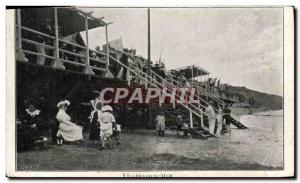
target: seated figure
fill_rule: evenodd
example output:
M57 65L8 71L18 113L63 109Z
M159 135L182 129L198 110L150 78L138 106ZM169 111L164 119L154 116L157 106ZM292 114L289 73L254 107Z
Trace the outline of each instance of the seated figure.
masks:
M63 140L70 142L80 141L84 141L82 133L83 127L79 126L74 123L71 122L71 120L70 116L66 113L67 109L70 104L71 103L67 100L65 100L58 103L57 106L59 109L58 114L57 112L56 119L58 120L59 124L59 128L57 134L58 140L57 138L57 142L60 146L62 144Z

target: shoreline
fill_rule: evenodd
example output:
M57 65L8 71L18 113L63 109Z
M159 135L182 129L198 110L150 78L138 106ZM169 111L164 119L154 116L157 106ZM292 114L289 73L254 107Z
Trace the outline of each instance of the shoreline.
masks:
M257 114L266 113L272 113L277 111L281 111L284 109L276 109L276 110L261 108L255 108L254 110L249 108L237 107L230 107L228 108L232 111L233 115L240 115L238 116L247 115Z
M121 137L121 146L115 146L111 149L99 151L100 142L92 142L88 140L84 143L80 145L52 145L45 151L34 150L30 151L17 153L17 166L18 170L31 170L35 171L46 170L103 170L107 171L130 170L154 170L158 171L171 170L214 170L218 171L225 170L281 170L283 167L260 164L260 161L242 158L244 152L235 152L242 150L241 147L245 145L243 142L237 142L229 136L224 136L224 138L213 138L206 140L177 138L176 133L168 130L164 138L158 137L155 130L135 130L123 130ZM234 133L240 131L234 129ZM84 134L86 138L88 134Z

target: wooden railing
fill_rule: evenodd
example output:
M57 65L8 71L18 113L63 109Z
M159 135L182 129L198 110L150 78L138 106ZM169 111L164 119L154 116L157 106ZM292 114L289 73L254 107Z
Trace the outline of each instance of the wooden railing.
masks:
M18 51L27 55L32 55L49 59L51 59L54 67L57 66L63 69L65 68L64 64L68 64L84 68L88 68L99 71L104 72L108 71L105 66L106 61L96 58L94 58L90 55L94 55L91 53L95 53L95 55L102 55L106 60L106 53L99 51L88 49L90 54L89 59L92 61L88 63L85 61L80 63L79 60L86 60L87 58L86 54L83 54L86 48L84 45L81 45L60 39L58 39L59 43L58 50L55 46L42 42L35 41L33 37L22 37L23 34L21 34L21 44L27 43L32 45L36 47L42 47L41 49L53 50L54 54L52 55L47 55L46 52L40 53L34 49L29 49L21 45ZM27 27L21 26L21 32L28 32L32 34L35 38L39 37L40 40L46 39L50 40L48 42L54 42L56 38L55 37L41 32ZM72 46L78 50L83 50L81 53L70 50L66 50L64 47L60 46L62 44ZM103 64L102 68L99 65L91 64L92 62ZM65 59L69 56L74 57L74 60ZM59 50L58 58L56 58L55 53ZM56 65L55 62L59 62ZM88 74L93 74L92 72Z
M53 30L55 35L50 35L44 32L39 31L28 27L22 26L21 19L21 9L16 9L16 51L16 59L20 61L28 62L35 62L28 59L30 55L36 56L37 64L44 65L46 60L50 60L50 67L70 70L75 69L71 67L71 65L78 66L74 68L83 68L75 71L82 72L93 75L95 74L101 74L108 71L109 53L108 48L106 53L89 49L88 41L88 22L89 18L99 21L104 24L106 31L107 27L110 23L106 23L100 19L96 18L89 14L77 9L72 9L81 13L84 17L85 21L86 41L86 45L81 45L63 40L61 38L59 34L58 14L59 8L55 7L53 8L54 22ZM92 57L93 53L102 57L104 57L104 60ZM76 48L71 50L62 45L67 45ZM31 35L25 38L24 36L26 35ZM30 57L30 59L34 59L34 57ZM99 71L103 73L101 73L93 71ZM106 39L106 43L107 45L108 40ZM107 39L107 31L106 32L106 37ZM28 46L24 46L27 44Z

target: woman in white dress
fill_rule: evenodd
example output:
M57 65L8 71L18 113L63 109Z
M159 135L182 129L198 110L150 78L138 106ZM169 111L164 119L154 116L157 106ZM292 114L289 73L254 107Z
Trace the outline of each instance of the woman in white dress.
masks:
M71 103L67 100L65 100L58 103L57 106L59 109L58 113L57 113L56 117L59 122L59 129L57 133L57 137L61 138L61 137L66 141L72 142L76 141L81 140L83 141L83 137L82 133L83 127L77 125L71 122L71 120L70 116L66 113L67 109L70 104ZM62 144L62 139L58 139L58 144Z

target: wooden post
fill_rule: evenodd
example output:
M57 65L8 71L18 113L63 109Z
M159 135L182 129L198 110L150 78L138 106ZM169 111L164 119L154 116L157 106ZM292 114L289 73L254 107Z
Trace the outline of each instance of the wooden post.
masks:
M189 110L190 123L190 127L193 128L193 117L192 112L193 111Z
M22 51L22 39L21 30L22 32L21 28L22 24L21 26L21 10L19 9L17 9L16 12L17 29L17 43L16 58L17 60L25 62L28 62L28 59L27 59Z
M208 100L207 91L210 87L210 85L209 87L210 83L208 83L209 75L207 75L207 79L206 82L207 80L205 90L206 100Z
M105 29L106 43L106 56L107 54L106 61L106 69L110 68L109 67L109 50L108 35L108 30L107 25L105 25Z
M176 107L176 99L174 98L172 105L173 105L173 109L177 108Z
M130 71L131 70L127 69L127 74L126 72L127 77L125 78L127 78L128 86L130 86L131 82L131 78ZM125 68L124 67L124 69L125 69Z
M201 109L200 114L201 118L200 119L201 124L200 124L202 128L204 127L203 120L203 113Z
M113 74L110 72L109 67L110 64L109 61L110 63L109 59L110 53L109 49L108 34L108 24L105 24L105 28L106 44L106 70L105 77L108 78L106 77L111 77ZM124 68L123 68L124 70L123 71L126 69ZM127 72L129 72L128 69ZM120 59L119 57L118 60ZM127 73L126 74L127 76Z
M59 38L58 25L57 8L54 8L54 13L55 29L55 43L54 47L55 47L54 55L55 59L52 65L52 67L56 68L60 68L65 69L64 65L60 62L59 53Z
M149 9L148 7L147 12L148 18L147 16L148 20L148 57L149 65L147 66L150 66L151 54L151 38L150 29L151 31L150 26L150 7Z
M193 73L193 66L191 66L192 72L192 79L191 77L192 88L194 86L193 81L194 74Z
M89 29L88 24L88 17L86 14L85 18L85 22L86 36L86 64L85 73L88 74L95 74L90 66L90 62L89 51L89 44L88 29Z
M146 79L147 76L146 75L147 73L146 72L148 71L144 72L143 76L142 74L143 78L142 79L144 80L144 84L146 89L148 88L148 83ZM150 75L151 77L151 74Z

